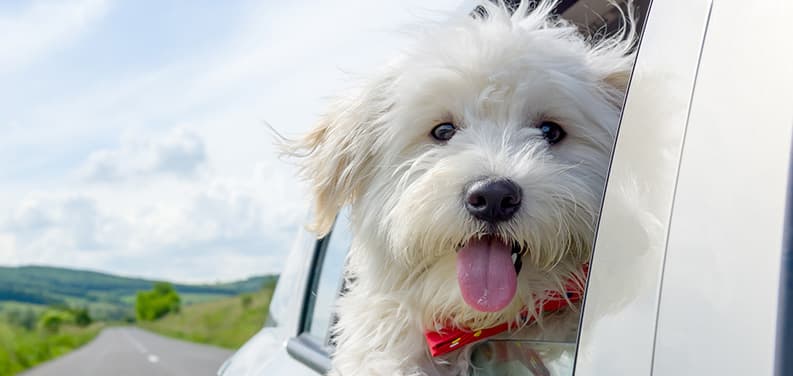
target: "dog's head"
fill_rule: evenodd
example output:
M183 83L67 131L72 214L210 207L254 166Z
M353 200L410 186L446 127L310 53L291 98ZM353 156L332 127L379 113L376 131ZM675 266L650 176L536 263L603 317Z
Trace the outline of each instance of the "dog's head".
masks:
M353 94L340 99L312 132L291 146L291 153L304 157L304 172L312 183L315 197L315 231L326 233L340 207L351 204L358 252L365 252L358 261L381 277L383 286L405 290L409 301L422 308L426 324L450 320L462 325L482 327L513 317L524 307L533 307L538 292L558 287L588 259L626 84L634 58L629 55L634 37L630 29L614 37L588 41L575 26L550 15L554 2L542 2L532 10L525 1L513 14L504 7L483 2L485 16L465 17L427 30L415 46Z

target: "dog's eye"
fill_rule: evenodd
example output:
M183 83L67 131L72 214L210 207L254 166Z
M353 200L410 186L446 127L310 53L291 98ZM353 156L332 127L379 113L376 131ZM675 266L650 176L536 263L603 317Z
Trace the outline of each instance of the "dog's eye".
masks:
M549 121L543 121L538 127L541 131L543 136L549 144L556 144L566 137L566 132L557 123Z
M435 139L439 141L448 141L453 137L457 130L455 126L451 123L443 123L434 127L431 132L431 136Z

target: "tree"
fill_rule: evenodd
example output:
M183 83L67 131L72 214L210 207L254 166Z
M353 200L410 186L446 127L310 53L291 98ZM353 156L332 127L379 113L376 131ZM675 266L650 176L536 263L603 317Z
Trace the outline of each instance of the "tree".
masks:
M136 299L136 316L138 320L145 321L152 321L160 318L170 313L178 313L180 309L180 297L171 284L166 282L159 282L154 285L152 290L146 291L138 291Z
M83 327L90 325L93 321L89 311L87 307L82 307L80 308L74 308L70 310L74 317L74 321L76 325Z

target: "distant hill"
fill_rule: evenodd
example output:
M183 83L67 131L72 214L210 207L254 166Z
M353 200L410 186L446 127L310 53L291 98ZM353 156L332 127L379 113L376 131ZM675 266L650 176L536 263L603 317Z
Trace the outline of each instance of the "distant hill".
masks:
M120 319L130 315L137 291L150 289L156 281L146 279L123 277L97 272L62 268L38 266L24 266L22 267L0 267L0 302L15 302L39 305L59 305L88 306L93 315L101 318ZM219 298L257 291L266 286L273 287L277 280L276 275L254 277L238 282L215 284L173 284L186 303L208 301Z

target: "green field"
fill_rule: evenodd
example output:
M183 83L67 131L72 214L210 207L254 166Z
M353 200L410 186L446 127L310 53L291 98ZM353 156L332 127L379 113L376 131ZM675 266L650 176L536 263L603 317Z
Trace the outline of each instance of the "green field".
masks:
M237 349L259 330L261 329L266 319L268 309L274 286L274 284L256 292L202 303L198 303L183 307L179 313L168 315L156 321L150 322L138 322L139 326L151 331L175 338L196 342L210 344L232 349ZM250 302L245 303L245 296L249 296Z

